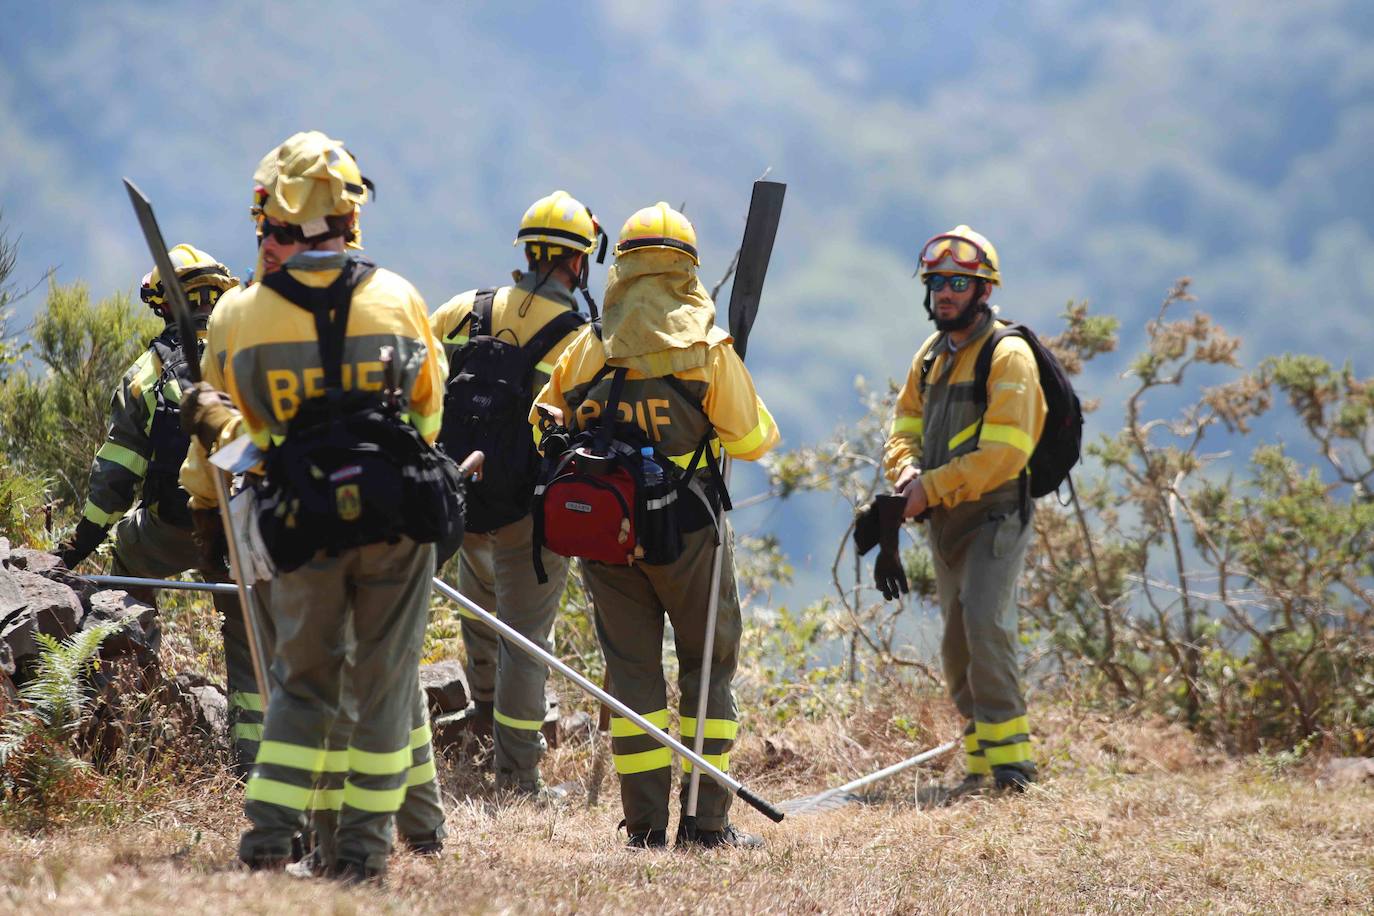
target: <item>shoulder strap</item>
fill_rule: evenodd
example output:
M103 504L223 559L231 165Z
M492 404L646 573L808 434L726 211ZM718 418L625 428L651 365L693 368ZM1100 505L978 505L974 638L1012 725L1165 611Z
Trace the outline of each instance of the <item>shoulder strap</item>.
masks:
M377 269L374 263L355 255L349 255L338 277L328 287L312 287L299 282L286 268L267 275L261 282L296 306L311 313L314 317L326 389L341 390L343 349L353 290Z
M1024 336L1020 333L1019 325L1001 328L994 328L988 340L983 346L975 360L974 381L974 393L979 403L985 411L989 400L988 391L992 358L997 345L1006 338Z
M618 421L621 398L628 369L623 367L614 369L610 390L601 417L596 439L596 448L599 453L604 453L608 451L615 425Z
M497 289L483 289L478 291L474 299L474 303L468 317L471 323L471 336L491 336L493 327L492 322L492 313Z
M540 328L522 348L529 368L537 365L554 345L570 332L584 325L587 321L581 313L571 310L567 310L549 320L544 326Z
M938 356L938 350L945 339L945 335L941 334L936 336L925 350L921 358L919 386L919 393L924 399L924 393L928 387L928 377Z

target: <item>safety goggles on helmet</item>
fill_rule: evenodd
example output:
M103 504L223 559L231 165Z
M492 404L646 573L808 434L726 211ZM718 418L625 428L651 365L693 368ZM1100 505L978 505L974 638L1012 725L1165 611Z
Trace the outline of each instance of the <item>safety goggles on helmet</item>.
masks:
M991 259L979 245L963 237L943 233L928 240L922 250L920 260L928 269L948 259L957 266L967 270L977 270L981 265L996 268Z
M976 278L971 276L962 274L956 275L951 275L931 273L924 278L924 283L931 292L939 292L948 286L951 291L958 293L966 292Z

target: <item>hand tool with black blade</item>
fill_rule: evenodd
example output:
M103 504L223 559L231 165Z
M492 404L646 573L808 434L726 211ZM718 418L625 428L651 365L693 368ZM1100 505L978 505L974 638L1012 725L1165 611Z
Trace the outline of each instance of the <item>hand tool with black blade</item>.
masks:
M168 253L168 249L147 196L130 179L125 178L124 183L137 218L167 294L178 329L179 342L187 363L188 374L194 383L202 380L198 338L192 311ZM236 583L258 690L265 707L269 700L268 685L265 675L268 666L257 628L252 592L236 575ZM213 468L209 474L214 480L222 523L225 529L230 562L233 569L239 570L239 544L231 519L229 507L229 488L225 473Z
M731 291L728 318L734 349L743 361L760 300L761 293L778 227L786 187L783 183L761 180L755 182ZM693 750L699 758L704 747L709 690L724 552L726 548L724 521L724 498L714 524L719 541L715 550L698 693ZM697 835L696 816L700 779L700 767L694 765L690 778L687 803L683 815L681 830L686 837L693 838ZM730 468L729 456L722 451L720 463L722 482L728 491Z

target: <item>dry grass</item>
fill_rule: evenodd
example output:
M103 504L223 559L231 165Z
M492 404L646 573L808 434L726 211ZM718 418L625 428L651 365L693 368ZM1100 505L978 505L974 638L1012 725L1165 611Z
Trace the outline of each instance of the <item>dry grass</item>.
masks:
M969 801L951 808L923 812L911 802L919 782L944 775L933 771L895 778L871 804L772 825L737 805L736 821L768 838L768 849L753 853L629 852L613 831L620 812L610 778L599 805L589 810L582 795L561 810L498 802L465 765L447 765L444 784L454 793L446 853L436 861L396 855L386 888L345 890L326 883L245 873L232 865L240 821L236 788L215 772L180 787L143 792L110 825L69 826L37 834L0 832L0 910L7 912L567 912L1286 912L1367 911L1374 889L1374 791L1320 789L1305 769L1276 777L1256 763L1228 761L1201 748L1178 728L1052 709L1041 711L1045 781L1026 797ZM788 734L744 739L736 758L746 782L776 800L807 794L913 752L913 743L896 740L892 711L869 707L845 720L801 725ZM550 780L584 783L592 769L589 746L560 748L549 760ZM902 727L948 733L952 720L945 703L906 701Z

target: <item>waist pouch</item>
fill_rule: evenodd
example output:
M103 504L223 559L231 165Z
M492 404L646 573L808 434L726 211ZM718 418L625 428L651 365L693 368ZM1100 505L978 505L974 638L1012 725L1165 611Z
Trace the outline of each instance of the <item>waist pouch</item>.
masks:
M395 411L374 403L359 408L358 403L370 397L360 392L331 392L305 403L289 427L284 443L268 451L266 482L260 493L258 520L262 539L279 571L296 570L321 549L334 556L342 550L384 542L394 543L403 536L424 544L458 537L463 525L463 489L456 464L427 444L414 428L398 418Z

